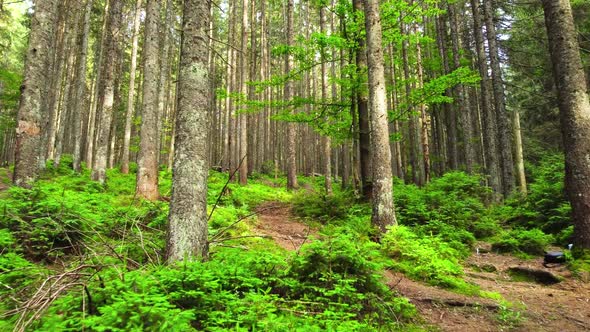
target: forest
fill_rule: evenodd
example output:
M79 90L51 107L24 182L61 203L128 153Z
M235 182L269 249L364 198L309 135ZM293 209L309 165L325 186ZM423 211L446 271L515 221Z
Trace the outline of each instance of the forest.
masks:
M590 0L0 0L0 331L589 331L590 323Z

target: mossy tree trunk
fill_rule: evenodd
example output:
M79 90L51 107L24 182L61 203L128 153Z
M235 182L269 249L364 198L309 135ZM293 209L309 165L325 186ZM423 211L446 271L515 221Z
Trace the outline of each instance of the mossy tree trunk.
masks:
M549 40L549 45L553 67L554 80L557 90L565 152L566 166L566 174L565 178L566 192L572 205L572 214L574 225L574 237L575 245L581 248L590 249L590 108L590 104L575 26L573 21L571 5L569 0L542 0L545 13L545 19Z
M175 143L171 201L170 206L166 256L169 263L185 260L203 259L208 256L207 193L208 163L208 113L206 108L208 97L208 69L207 65L208 55L209 2L198 0L184 0L184 8L178 89L178 103L176 117L176 136Z

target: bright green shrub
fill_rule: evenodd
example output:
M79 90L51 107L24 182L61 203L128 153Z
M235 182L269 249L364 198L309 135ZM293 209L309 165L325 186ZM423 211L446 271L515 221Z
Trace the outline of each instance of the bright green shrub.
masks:
M544 233L538 229L527 230L519 229L509 231L505 232L496 240L492 244L492 250L505 253L507 252L522 253L533 255L540 255L544 254L546 248L553 240L553 236Z
M293 212L302 217L326 223L331 220L344 219L346 218L349 210L350 209L357 204L356 199L351 191L337 191L330 195L329 196L322 193L310 193L306 190L302 190L293 196Z
M371 321L375 320L381 324L391 324L396 322L396 315L407 318L414 316L415 310L405 299L396 299L388 288L383 282L382 267L380 260L379 245L368 241L359 241L355 235L346 233L345 229L337 229L332 233L325 235L322 241L316 241L304 247L299 255L295 256L283 284L289 290L284 290L282 296L294 300L304 300L312 302L311 304L302 304L302 308L309 311L323 311L323 316L330 320L336 321L353 318L362 321ZM393 314L388 308L392 302L398 309ZM330 317L325 316L329 313Z
M463 274L463 270L460 260L464 257L462 253L448 244L439 237L435 236L430 236L418 235L413 232L406 226L399 226L390 229L383 239L382 245L383 251L391 260L389 263L390 267L403 273L413 279L429 283L429 284L453 289L460 292L467 293L473 293L477 292L477 288L471 284L467 284L461 277Z

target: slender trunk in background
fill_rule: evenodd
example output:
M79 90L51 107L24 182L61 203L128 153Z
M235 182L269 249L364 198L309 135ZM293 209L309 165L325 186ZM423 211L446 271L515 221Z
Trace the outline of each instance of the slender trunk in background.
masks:
M104 95L103 69L104 56L109 33L107 29L109 22L110 0L105 1L104 12L105 12L101 31L101 38L100 43L97 43L98 51L97 49L95 60L95 71L94 88L88 116L88 122L86 154L86 161L87 167L92 169L94 166L94 157L96 150L95 144L97 127L98 127L97 122L100 120L99 115L99 104L103 98L100 96Z
M495 12L495 8L492 0L483 0L484 12L487 37L490 59L495 109L498 127L498 134L500 146L502 185L502 192L505 197L509 196L513 191L515 187L514 174L514 165L512 153L511 126L506 108L504 85L499 52L496 29L494 21Z
M247 113L243 112L247 109L247 103L246 105L248 90L247 83L249 79L248 49L249 19L249 0L243 0L242 21L242 33L241 44L240 65L241 83L240 90L241 98L243 98L242 107L242 112L238 116L237 121L239 121L239 139L240 143L239 150L239 158L241 162L239 169L239 181L240 185L246 185L248 180L248 138Z
M473 173L476 161L476 152L474 147L473 132L471 114L472 110L469 104L469 97L466 92L466 87L462 85L457 85L453 90L455 96L457 100L457 104L459 112L459 117L461 128L462 128L464 153L465 168L468 173ZM460 48L461 50L460 39L459 19L458 14L459 4L456 3L448 5L448 14L450 19L451 37L453 61L453 69L457 69L461 67Z
M159 41L159 77L158 100L158 106L156 122L157 126L156 133L157 140L156 145L156 165L160 165L162 147L165 138L165 134L163 130L166 110L168 106L167 101L168 103L167 97L168 93L167 84L170 72L169 67L170 57L169 59L170 39L170 26L172 23L172 0L167 0L164 12L164 20L160 22ZM214 107L210 107L210 109L214 109Z
M502 194L502 187L499 154L497 143L497 125L490 94L490 85L488 73L487 58L486 58L483 33L482 31L483 23L480 11L480 5L479 0L471 0L471 4L473 16L474 32L478 60L477 61L480 75L482 79L480 80L481 96L480 98L483 127L483 138L487 171L490 186L496 194Z
M457 142L458 138L457 131L457 115L455 105L451 105L447 103L442 105L444 110L446 122L446 139L448 168L452 170L457 170L459 165L458 158L458 149ZM443 68L443 74L448 74L451 72L449 62L447 50L447 31L445 17L446 16L440 15L436 18L437 34L437 42L439 49L439 54L442 60ZM444 94L449 97L452 91L448 90Z
M519 110L515 110L513 113L514 118L513 123L515 143L515 156L516 170L518 177L519 190L521 194L526 195L527 193L527 185L525 169L523 147L522 135L521 131L520 118Z
M82 127L82 110L84 109L86 89L86 80L87 60L90 24L90 17L94 0L86 0L86 3L84 11L84 17L82 34L79 40L79 51L80 53L77 68L76 79L77 77L76 88L76 98L74 110L74 120L73 137L74 141L73 160L73 168L76 173L81 171L81 157Z
M590 104L580 52L570 1L566 0L542 0L549 40L549 46L553 67L553 75L557 90L565 152L565 166L566 170L565 181L566 193L572 205L572 219L574 226L574 246L583 249L590 249L590 184L590 121Z
M367 54L365 46L366 41L364 36L359 36L357 40L356 58L357 70L357 76L360 81L359 88L356 92L357 96L358 132L359 139L360 161L360 179L362 183L362 191L363 195L366 199L370 199L373 191L371 147L371 137L370 116L368 108L368 93L365 82L367 69ZM365 11L363 0L353 0L353 5L355 12L360 14Z
M327 133L321 137L321 142L323 158L323 164L325 180L325 189L327 195L332 195L332 187L331 156L331 140ZM328 86L327 79L327 67L326 62L325 49L321 49L321 88L322 103L326 105L328 104L327 97L327 90ZM325 7L321 4L320 11L320 32L326 36L326 18Z
M97 135L95 159L93 163L91 179L105 184L106 178L106 173L110 132L113 113L116 63L113 59L118 53L117 49L119 46L117 42L118 37L121 33L121 12L123 4L121 1L112 1L109 7L108 14L108 20L105 47L105 55L110 61L104 61L102 69L103 74L101 78L103 82L104 95L98 116L100 123Z
M225 77L225 88L226 92L224 116L223 123L224 121L223 140L223 158L222 169L230 174L232 173L231 154L231 140L230 136L231 134L230 125L232 110L232 99L230 96L232 85L231 77L232 79L232 65L233 61L232 57L233 53L232 47L233 39L233 31L232 16L235 4L230 0L228 11L229 15L228 19L228 23L227 58Z
M76 13L81 13L81 7L77 11L72 7L72 15L71 19L75 22L67 42L69 51L68 51L65 75L65 85L62 100L60 104L60 110L54 138L55 144L53 155L54 167L58 167L60 163L63 150L64 140L66 128L66 123L71 111L72 113L74 95L73 94L73 85L75 78L75 65L76 55L74 51L75 49L79 21Z
M56 5L56 0L37 0L34 14L31 23L29 42L26 58L24 79L21 88L21 94L17 117L15 160L13 179L14 184L21 187L31 187L33 183L38 177L41 139L41 129L42 113L45 101L43 100L45 80L45 72L48 67L51 52L50 46L53 35Z
M136 194L138 197L153 201L159 198L158 185L158 117L159 108L158 99L159 83L160 79L158 22L160 21L160 5L159 0L147 0L146 9L145 37L143 55L144 59L143 72L144 77L140 135L140 145L137 163L138 165L137 175Z
M410 34L405 22L401 21L400 24L400 31L405 37L402 43L402 53L406 94L406 100L408 109L406 111L409 117L409 121L408 125L409 131L409 142L410 162L412 170L412 175L413 183L419 186L423 186L425 183L425 168L423 156L423 143L421 137L421 124L420 126L421 117L414 115L414 110L410 98L412 90L412 79L410 71L408 51ZM414 1L409 1L412 6Z
M132 45L130 69L130 76L128 96L127 107L125 122L122 157L121 167L121 171L124 175L129 173L130 151L131 133L133 116L135 109L135 86L137 66L138 45L141 19L142 0L137 0L135 9L134 26L132 41Z
M368 70L371 114L373 133L372 147L373 169L373 201L372 224L377 227L383 233L387 231L387 227L397 225L393 199L391 163L391 157L389 144L386 88L384 72L384 58L382 44L382 31L378 0L364 0L367 37Z
M417 122L418 128L416 128L417 133L416 136L420 139L418 151L418 155L422 155L422 159L419 164L421 177L421 181L425 184L429 182L431 178L429 134L428 124L429 120L425 105L423 103L419 105L419 114L420 120ZM418 88L422 89L424 85L424 69L422 59L422 49L420 41L418 39L416 46L416 52L417 80ZM414 24L413 31L415 35L419 34L418 24Z
M286 124L287 128L286 146L287 168L287 189L293 189L298 187L297 178L296 153L296 132L294 123L289 122ZM286 21L287 29L286 33L287 37L287 45L292 46L294 45L294 34L293 17L294 5L293 0L287 0L286 17ZM284 94L283 98L288 104L293 97L293 83L291 79L287 79L284 89ZM285 73L287 76L293 66L293 56L290 51L286 56L285 61Z
M182 36L178 97L178 107L176 115L176 136L171 198L166 253L167 262L172 263L185 260L206 259L208 254L207 197L208 162L207 112L208 88L207 58L208 52L209 2L200 0L185 0Z

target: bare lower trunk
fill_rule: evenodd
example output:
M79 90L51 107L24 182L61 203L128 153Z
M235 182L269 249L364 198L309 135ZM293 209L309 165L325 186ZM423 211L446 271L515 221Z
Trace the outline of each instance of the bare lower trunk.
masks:
M287 123L286 151L287 161L287 189L293 189L298 187L297 178L296 153L296 137L295 124L291 123ZM293 10L294 12L293 4L293 0L287 0L287 13L286 17L287 21L287 45L293 45L294 43ZM293 83L290 79L285 85L284 92L284 100L288 102L293 98ZM288 74L291 70L293 66L293 55L287 53L285 61L285 73Z
M76 100L74 110L74 120L73 137L74 141L73 162L73 170L80 173L81 168L82 150L81 152L82 147L81 143L82 139L82 111L84 108L85 101L84 97L86 90L86 73L87 63L88 45L90 26L90 17L92 9L93 0L86 0L86 3L84 15L83 32L80 41L80 52L77 69L76 78L77 76L76 91Z
M499 154L497 143L497 124L489 92L490 88L487 61L484 46L484 41L482 29L482 20L478 0L471 0L471 4L474 22L474 31L478 60L477 59L480 74L482 78L480 83L481 91L481 108L483 127L483 137L486 167L489 178L489 184L496 194L502 194L502 187Z
M574 237L575 245L584 249L590 249L590 185L590 123L590 103L577 38L577 34L572 15L570 0L542 0L549 39L549 45L553 67L554 79L557 88L562 130L564 142L566 165L566 174L565 178L566 192L572 205L572 217L574 225Z
M489 48L490 59L495 110L498 127L498 134L500 146L502 183L503 193L505 197L511 194L514 189L514 167L512 154L511 125L506 108L504 87L502 69L501 69L499 49L497 43L497 37L494 19L494 8L492 0L483 0L484 7L485 23Z
M208 2L199 0L185 0L182 36L178 98L178 107L176 115L176 135L171 200L170 207L166 256L169 263L186 260L203 259L208 256L207 195L208 161L207 112L206 108L208 97L207 48L209 11Z
M108 152L111 124L113 116L113 111L115 87L115 80L116 62L112 60L118 53L118 38L120 34L122 1L113 1L110 5L108 17L109 22L108 26L107 38L105 45L105 54L110 61L104 61L102 70L103 74L101 77L103 81L104 95L100 109L99 117L100 123L97 135L95 159L93 163L91 178L95 181L102 183L106 182L106 173L108 157Z
M16 136L15 163L13 181L15 185L23 187L30 187L37 178L39 171L42 122L42 112L44 104L43 95L45 72L48 67L51 41L55 16L56 0L37 0L34 14L31 23L31 29L29 43L26 58L24 79L21 88L21 97L18 110Z
M362 192L365 198L370 199L373 192L371 146L371 137L370 116L368 106L368 92L365 84L360 84L357 93L357 104L359 145L360 179L362 183ZM366 77L367 63L367 54L365 46L366 42L364 37L360 37L357 41L356 59L357 69L359 79L364 81ZM362 12L365 10L363 0L354 0L353 3L355 11Z
M139 35L141 16L142 0L137 0L135 10L134 27L134 31L132 39L132 44L129 89L128 94L127 109L125 119L125 123L121 167L121 171L124 175L129 173L131 132L132 126L132 121L135 108L135 87L137 64L137 59Z
M142 105L140 137L140 145L137 163L138 163L136 192L137 196L149 200L155 200L159 197L158 186L158 131L159 107L158 103L160 74L158 40L158 23L160 20L160 5L158 0L147 0L144 52L144 62L143 73L144 77Z
M373 135L372 153L373 165L373 204L372 223L382 232L386 232L388 226L397 225L393 200L393 195L391 165L391 158L389 144L386 89L384 71L384 59L382 45L382 34L378 0L364 0L365 6L365 17L367 36L367 46L370 100Z

